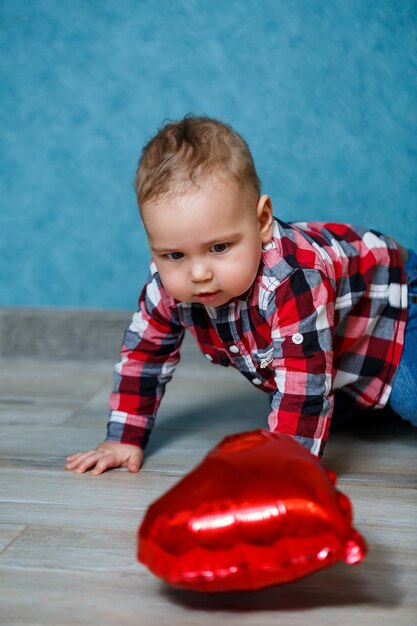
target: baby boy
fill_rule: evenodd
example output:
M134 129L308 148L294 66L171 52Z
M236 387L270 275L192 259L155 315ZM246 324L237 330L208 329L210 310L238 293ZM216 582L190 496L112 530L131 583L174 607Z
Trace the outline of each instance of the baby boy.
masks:
M185 329L189 329L205 356L214 364L235 366L249 381L272 397L268 423L270 429L293 437L318 457L322 454L333 413L335 390L343 390L357 410L390 405L401 417L417 424L417 255L404 249L390 237L372 230L345 224L308 222L287 224L274 217L271 198L262 193L250 150L244 140L226 124L210 118L186 116L182 121L167 123L143 149L135 180L138 202L151 253L150 277L139 298L139 308L125 334L119 363L115 367L115 386L110 398L111 411L106 442L67 458L67 468L80 473L90 470L95 476L110 468L124 466L133 472L138 472L165 388L175 370Z

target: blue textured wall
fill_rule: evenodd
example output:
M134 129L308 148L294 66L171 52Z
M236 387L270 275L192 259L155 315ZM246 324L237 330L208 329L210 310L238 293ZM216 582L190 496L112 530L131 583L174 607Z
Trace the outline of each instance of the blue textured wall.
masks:
M147 272L148 255L144 235L137 217L132 181L139 150L166 118L178 118L191 111L224 118L245 136L253 151L265 192L272 196L276 214L285 219L313 219L356 222L386 231L409 245L417 245L416 131L417 123L416 34L417 13L415 1L305 0L0 0L1 176L0 199L0 304L132 307Z

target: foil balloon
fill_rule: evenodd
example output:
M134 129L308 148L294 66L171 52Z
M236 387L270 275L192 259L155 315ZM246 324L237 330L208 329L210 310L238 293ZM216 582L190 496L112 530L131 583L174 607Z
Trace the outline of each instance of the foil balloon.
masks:
M173 586L208 592L251 590L292 581L341 560L349 564L361 562L367 550L365 541L352 526L352 509L348 497L335 489L335 475L327 469L300 444L287 436L263 430L257 430L228 436L208 454L199 465L150 506L139 529L138 540L138 559L154 573Z

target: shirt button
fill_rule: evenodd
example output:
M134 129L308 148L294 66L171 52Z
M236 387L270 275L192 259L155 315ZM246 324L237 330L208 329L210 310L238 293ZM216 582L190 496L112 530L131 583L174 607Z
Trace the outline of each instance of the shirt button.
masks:
M252 381L253 384L256 385L261 385L263 381L258 378L254 378Z
M296 334L292 335L292 340L294 344L300 344L302 343L304 339L303 335L299 333L294 333Z
M231 345L229 348L230 352L234 354L236 354L240 352L239 348L235 345Z
M209 354L205 353L204 355L209 361L213 361L213 357Z

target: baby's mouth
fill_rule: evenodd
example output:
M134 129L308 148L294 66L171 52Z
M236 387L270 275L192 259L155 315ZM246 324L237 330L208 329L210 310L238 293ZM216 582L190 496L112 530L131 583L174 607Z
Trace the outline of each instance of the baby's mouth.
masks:
M209 302L213 300L217 297L220 292L218 289L217 291L211 292L200 292L195 294L195 296L199 301L204 302Z

